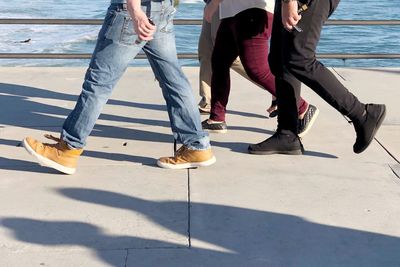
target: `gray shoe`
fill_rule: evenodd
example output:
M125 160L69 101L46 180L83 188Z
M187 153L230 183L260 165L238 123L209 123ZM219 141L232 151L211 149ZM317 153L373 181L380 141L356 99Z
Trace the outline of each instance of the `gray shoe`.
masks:
M226 133L227 131L227 126L225 122L217 122L209 123L208 119L202 122L202 126L203 130L206 130L213 133Z
M308 108L303 118L298 120L298 136L300 137L304 137L311 128L315 121L318 116L319 112L318 108L310 104L309 104Z

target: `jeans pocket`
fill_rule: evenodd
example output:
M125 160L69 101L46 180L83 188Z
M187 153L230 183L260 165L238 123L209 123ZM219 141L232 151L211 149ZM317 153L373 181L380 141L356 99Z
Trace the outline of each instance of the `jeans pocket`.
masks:
M119 39L119 43L125 45L133 45L138 37L134 29L133 24L132 18L129 15L125 16L124 15L123 26L122 24L121 34Z
M112 34L113 26L115 23L116 18L117 16L117 12L114 10L109 10L105 18L103 23L103 27L102 31L104 32L104 36L108 39L111 39L110 36Z
M160 21L160 26L159 24L160 30L160 32L165 33L170 33L174 31L173 19L176 12L176 9L172 6L171 6L165 10L163 16L163 17Z

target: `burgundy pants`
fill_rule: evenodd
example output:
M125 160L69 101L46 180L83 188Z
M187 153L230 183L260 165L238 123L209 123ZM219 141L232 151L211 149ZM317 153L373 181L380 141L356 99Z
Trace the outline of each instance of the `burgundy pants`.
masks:
M258 8L252 8L244 11L233 17L223 19L218 30L212 57L211 101L211 110L210 119L218 121L225 121L225 116L230 90L230 68L234 60L239 56L246 72L253 81L261 86L276 97L275 82L275 78L271 72L268 62L269 40L271 34L273 18L273 14ZM305 112L308 104L301 98L298 104L299 115Z

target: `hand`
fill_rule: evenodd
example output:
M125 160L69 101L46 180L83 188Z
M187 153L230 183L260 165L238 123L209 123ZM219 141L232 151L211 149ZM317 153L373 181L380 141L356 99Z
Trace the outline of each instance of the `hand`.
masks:
M138 36L139 39L144 41L148 41L153 39L153 36L156 30L156 26L151 24L148 18L144 12L139 8L140 9L128 9L131 16L134 28L135 31Z
M298 5L297 1L291 1L287 3L282 2L282 22L283 26L286 30L291 31L293 28L293 26L297 25L301 18L301 15L298 14Z
M212 22L212 18L214 15L214 14L218 8L219 2L221 1L213 0L211 2L207 4L204 10L204 17L207 22L210 23Z

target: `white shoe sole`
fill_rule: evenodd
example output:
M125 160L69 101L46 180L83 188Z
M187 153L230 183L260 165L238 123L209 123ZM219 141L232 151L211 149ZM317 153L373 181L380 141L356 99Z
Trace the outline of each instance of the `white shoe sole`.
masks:
M184 169L193 168L210 166L216 162L216 159L214 155L212 158L206 161L199 162L195 162L179 164L170 164L164 163L159 160L157 161L157 165L162 168L169 169Z
M199 110L200 113L205 114L210 114L211 109L209 109L198 106Z
M74 174L76 170L76 168L69 168L59 164L47 158L46 158L39 154L34 151L27 142L25 138L22 143L27 152L35 157L38 161L40 165L52 168L57 170L63 173L68 174Z
M306 130L299 134L297 135L300 137L304 137L312 127L319 114L319 109L316 109L315 113L314 114L314 115L309 123L308 128L307 126Z
M210 133L224 134L227 133L227 129L221 130L216 130L202 129Z

